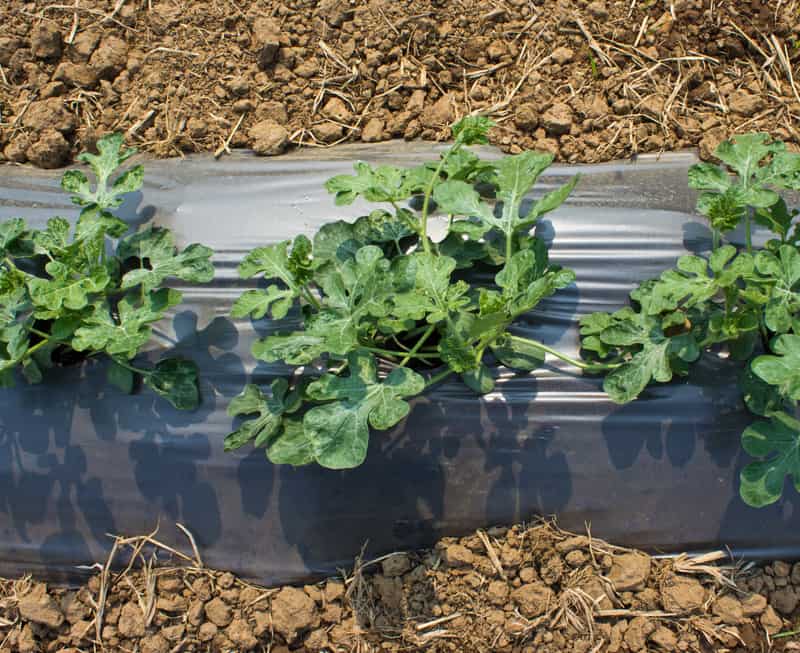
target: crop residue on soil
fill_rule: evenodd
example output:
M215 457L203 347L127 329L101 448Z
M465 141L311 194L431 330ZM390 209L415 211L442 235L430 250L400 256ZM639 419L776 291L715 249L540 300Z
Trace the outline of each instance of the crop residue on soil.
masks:
M241 581L229 573L205 569L196 549L192 557L170 550L183 561L180 567L152 565L154 540L147 537L118 539L114 551L131 553L138 570L111 571L109 565L80 589L58 589L27 579L0 582L0 650L18 653L103 650L163 653L182 651L426 651L534 653L735 652L798 650L796 637L781 637L797 622L800 566L778 561L760 568L725 565L725 553L658 560L638 551L616 547L598 539L566 533L545 522L535 525L488 529L460 539L444 538L429 552L391 554L365 564L358 560L354 573L303 587L263 588Z
M327 145L348 140L378 141L396 137L436 139L448 136L447 124L467 112L483 112L497 120L492 142L511 152L532 148L553 151L562 162L591 162L699 145L704 156L734 131L765 131L795 146L800 144L799 2L692 0L649 2L633 0L507 0L502 2L422 0L235 2L227 0L83 0L62 3L5 1L0 8L0 159L54 168L69 163L76 152L91 148L99 135L119 129L131 144L163 157L189 152L224 152L227 147L250 147L262 154L278 154L291 144Z

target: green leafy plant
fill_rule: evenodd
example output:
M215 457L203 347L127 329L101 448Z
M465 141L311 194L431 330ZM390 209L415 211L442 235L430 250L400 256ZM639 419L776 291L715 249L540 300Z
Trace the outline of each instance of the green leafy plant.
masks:
M304 367L301 373L274 381L268 394L251 384L230 404L229 414L244 418L224 444L229 451L250 443L264 448L271 462L301 465L314 462L334 470L359 466L366 456L370 429L385 430L397 424L410 412L409 400L454 373L478 395L492 391L494 383L490 368L496 361L516 370L530 371L541 365L547 352L587 370L604 370L614 365L573 360L541 343L512 334L513 323L545 298L574 282L574 273L549 262L546 246L531 233L541 216L558 207L569 196L577 177L528 205L524 199L553 158L549 153L526 152L492 161L482 160L469 146L486 142L491 122L484 117L468 117L453 125L453 142L438 161L410 168L355 163L355 174L335 176L325 184L338 205L349 205L359 198L382 206L350 223L343 220L326 224L310 240L306 235L251 251L238 268L243 279L262 278L266 285L245 291L232 308L234 318L300 318L301 329L276 333L255 343L252 354L260 360ZM478 283L466 272L475 267L491 272L490 282ZM439 220L441 237L431 239L431 222Z
M615 402L626 403L636 398L652 382L665 382L688 373L689 365L708 351L726 350L731 358L746 362L740 383L745 404L753 414L765 418L748 427L741 436L745 452L759 459L742 469L739 490L744 501L753 506L764 506L780 499L787 474L800 491L800 423L794 417L800 392L800 234L793 220L798 212L789 210L779 190L800 190L800 156L765 134L744 134L721 144L715 154L722 164L700 163L689 170L689 186L701 191L696 209L707 218L714 233L712 250L708 256L682 256L674 269L643 283L631 292L632 305L616 312L588 314L581 321L582 346L585 359L591 362L614 360L622 363L605 376L604 389ZM759 249L752 246L752 223L767 227L776 236ZM742 225L746 240L743 248L721 243L723 236Z
M116 176L117 169L136 152L124 147L121 133L101 138L97 144L98 154L83 153L79 156L94 172L94 186L81 170L67 170L62 179L62 188L72 194L72 201L82 209L74 227L63 217L50 218L45 229L32 229L21 219L11 219L0 224L0 386L12 386L18 369L29 383L39 383L53 365L67 365L102 353L110 358L108 381L126 392L133 392L137 379L180 409L194 409L199 403L196 365L190 360L166 357L147 369L131 362L150 340L152 324L164 317L167 310L181 303L181 292L161 285L170 277L192 282L207 282L213 278L212 250L196 243L179 252L169 229L150 226L131 234L128 225L112 213L127 194L138 190L143 184L143 167L139 164Z

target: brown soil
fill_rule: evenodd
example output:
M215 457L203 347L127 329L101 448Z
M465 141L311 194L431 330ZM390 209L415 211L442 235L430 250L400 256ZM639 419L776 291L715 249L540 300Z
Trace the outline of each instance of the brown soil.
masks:
M466 112L484 112L498 121L492 140L506 150L534 148L554 151L560 160L590 162L699 145L704 156L732 131L765 131L797 146L800 112L800 21L797 0L676 0L664 3L629 0L457 0L291 0L268 2L221 0L83 0L67 2L7 0L0 4L0 159L46 167L63 166L105 132L123 130L132 144L163 157L198 151L223 153L226 147L251 147L261 154L277 154L291 144L321 146L348 140L378 141L394 137L437 139L448 136L447 123Z
M205 569L196 550L193 557L171 550L184 564L158 568L152 564L155 540L147 537L118 539L115 552L132 551L137 570L104 571L79 589L52 588L28 578L0 583L0 650L12 653L102 651L165 653L183 651L389 651L549 653L704 652L787 651L800 649L796 636L781 637L797 622L800 590L800 565L777 562L761 567L724 565L726 554L658 559L596 539L562 532L549 523L483 530L463 539L443 538L432 551L391 554L367 563L357 561L354 573L303 587L263 588L239 580L229 573Z

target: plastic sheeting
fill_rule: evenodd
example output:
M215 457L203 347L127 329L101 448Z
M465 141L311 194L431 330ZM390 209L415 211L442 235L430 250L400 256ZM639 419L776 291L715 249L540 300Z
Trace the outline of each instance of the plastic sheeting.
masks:
M688 379L652 388L630 406L614 406L601 391L601 382L555 363L528 376L498 369L496 391L480 399L454 379L414 402L409 418L391 432L373 433L366 463L358 469L339 473L315 467L296 469L271 466L260 450L226 455L221 444L231 425L225 407L249 379L264 385L286 368L256 362L249 353L253 340L279 328L274 322L231 321L228 309L246 285L237 278L236 265L252 247L315 231L323 222L354 215L353 207L336 208L323 188L324 179L349 170L353 158L406 165L435 157L437 148L428 144L390 143L297 153L276 159L261 159L242 153L217 161L206 157L147 162L145 188L122 206L123 217L135 225L151 220L175 230L181 244L200 241L215 248L216 279L208 285L184 287L185 301L158 332L157 347L193 357L201 368L203 403L198 412L182 413L148 392L128 397L106 385L102 362L53 372L44 384L0 391L0 574L31 572L49 577L75 574L75 566L105 558L110 542L107 533L147 533L160 521L163 540L185 545L175 521L191 528L207 563L268 583L290 582L329 572L349 563L368 539L370 554L427 546L443 535L467 532L477 527L557 513L561 526L580 530L590 521L594 535L656 551L693 550L727 545L747 556L798 557L800 534L795 495L768 509L749 509L738 499L737 474L745 461L738 436L749 419L734 384L735 365L707 357ZM568 202L537 227L539 234L552 242L552 259L577 271L577 284L558 294L522 320L518 330L575 354L579 315L624 306L629 289L638 281L658 274L687 250L707 249L711 234L692 213L694 200L685 175L695 156L681 153L614 164L552 168L537 189L538 194L578 172L584 176ZM0 172L0 219L21 215L38 226L54 214L76 215L54 173L5 166Z

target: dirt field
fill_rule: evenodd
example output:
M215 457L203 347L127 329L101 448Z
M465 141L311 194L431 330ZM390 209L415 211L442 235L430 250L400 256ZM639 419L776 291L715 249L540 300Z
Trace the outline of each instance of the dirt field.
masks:
M698 558L654 559L641 552L618 548L594 538L563 533L547 523L491 529L460 539L443 539L432 551L392 554L371 562L357 561L355 572L313 585L267 589L244 583L228 573L203 569L199 552L171 554L181 566L151 567L153 543L141 537L118 541L118 554L133 554L140 570L104 571L78 590L49 588L30 579L0 582L0 650L12 653L114 651L150 653L253 651L276 653L322 651L392 651L533 653L720 652L792 651L800 649L800 639L790 631L797 622L800 587L800 563L775 562L766 566L730 565L725 553Z
M91 148L99 134L122 129L132 144L162 157L189 152L224 152L225 147L251 147L263 154L276 154L291 144L321 146L349 140L377 141L396 137L435 139L447 136L446 124L466 112L484 112L499 122L492 140L506 150L533 148L555 151L560 160L591 162L699 145L704 156L730 132L762 130L797 146L800 114L800 4L795 0L578 0L399 0L288 0L284 2L238 2L231 0L69 0L63 2L7 0L0 5L0 151L3 159L46 167L65 166L80 149Z
M6 0L0 6L0 160L52 168L66 165L104 133L123 130L130 144L161 157L247 146L268 156L298 145L320 147L351 140L447 138L449 122L468 112L484 112L497 120L492 142L511 152L532 148L554 151L562 162L593 162L695 146L705 156L730 133L761 130L800 148L800 0L591 0L419 0L240 2L233 0ZM397 554L357 566L347 576L300 588L262 588L241 581L228 572L204 569L199 552L171 552L174 566L151 565L154 542L139 537L118 542L121 551L132 552L136 570L104 570L81 589L52 588L29 578L0 581L0 653L26 653L234 651L485 652L515 653L758 652L799 650L800 563L719 568L727 559L660 559L540 525L490 529L464 538L443 540L432 551Z

